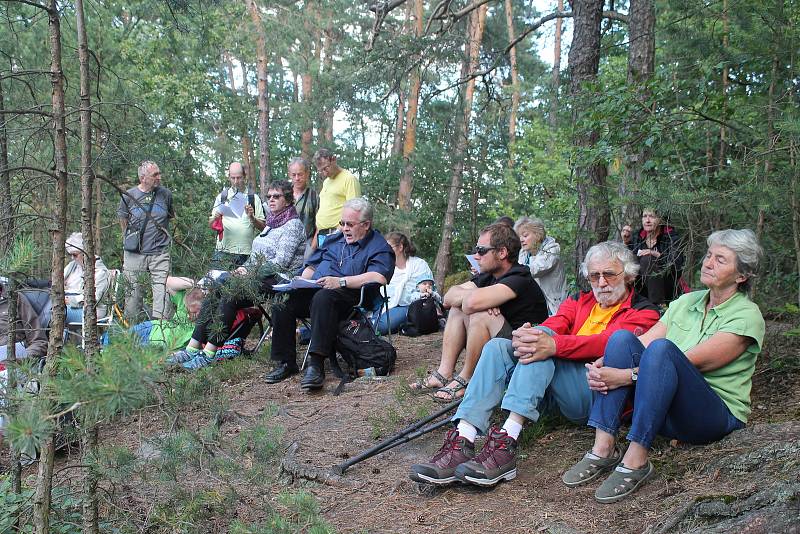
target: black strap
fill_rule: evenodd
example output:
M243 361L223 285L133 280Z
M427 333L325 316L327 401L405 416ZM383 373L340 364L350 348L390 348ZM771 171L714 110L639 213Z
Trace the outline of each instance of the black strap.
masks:
M143 239L145 230L150 220L153 207L159 189L158 185L153 191L153 195L147 207L145 215L145 219L140 230L139 247L141 248L142 244L141 243Z

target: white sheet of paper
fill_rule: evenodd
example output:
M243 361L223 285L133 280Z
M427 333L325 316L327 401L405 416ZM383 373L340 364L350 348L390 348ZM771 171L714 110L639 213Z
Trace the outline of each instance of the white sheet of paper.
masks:
M233 213L235 217L240 218L244 213L244 209L247 203L247 196L241 193L237 193L230 199L228 204L230 209Z
M216 207L216 210L220 213L221 213L223 217L236 217L236 216L229 206L226 204L221 204Z
M321 288L314 280L310 280L299 277L295 277L290 281L286 283L273 285L273 290L278 291L288 291L296 289L307 288Z
M472 255L467 254L465 256L469 263L472 268L473 268L479 273L481 272L479 267L478 260Z

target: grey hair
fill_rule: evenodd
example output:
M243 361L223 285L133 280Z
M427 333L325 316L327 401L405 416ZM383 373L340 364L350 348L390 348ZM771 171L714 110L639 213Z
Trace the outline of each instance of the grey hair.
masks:
M588 279L588 264L597 257L612 260L616 260L622 263L627 283L632 283L639 272L640 267L636 258L630 250L623 244L619 242L607 241L593 245L587 252L584 260L581 264L580 268L581 274Z
M356 197L346 201L343 206L343 209L350 209L360 213L360 221L373 221L374 213L374 209L368 200L363 197Z
M754 232L749 229L727 229L714 232L707 238L707 246L717 245L726 247L736 254L736 268L739 274L746 277L745 281L739 284L738 290L744 292L749 291L752 285L752 279L756 276L760 260L763 256L763 251Z
M306 158L300 157L294 157L288 162L287 168L298 164L302 166L307 173L309 173L311 168L310 163Z
M155 162L148 160L142 162L138 168L138 172L137 173L140 181L147 173L148 168L158 165Z
M314 162L318 162L319 160L324 159L329 160L336 157L333 151L329 149L325 148L319 148L315 153L313 157Z

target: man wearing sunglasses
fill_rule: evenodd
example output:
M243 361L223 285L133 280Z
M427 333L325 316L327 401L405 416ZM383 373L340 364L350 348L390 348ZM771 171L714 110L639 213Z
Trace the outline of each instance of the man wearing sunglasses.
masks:
M319 196L319 206L316 216L317 233L316 234L317 246L321 246L327 237L339 231L339 223L345 201L361 196L360 182L352 173L338 166L336 156L330 149L320 148L314 155L314 161L317 171L324 179Z
M410 385L414 390L435 389L434 399L449 402L461 396L472 375L483 347L493 337L511 338L511 332L527 321L539 322L545 319L548 314L544 295L526 267L518 264L517 260L521 245L518 237L510 226L495 223L483 228L473 253L481 271L468 282L451 288L444 297L444 306L450 310L443 337L442 355L438 369L423 381ZM459 354L465 349L465 358L461 373L453 375Z
M555 314L537 326L526 323L514 331L511 340L497 337L486 344L462 402L453 418L458 425L447 433L444 444L430 462L411 466L411 480L436 484L445 484L456 481L484 486L492 486L503 480L516 478L516 451L518 438L525 420L537 421L542 412L555 409L572 421L585 425L591 404L592 394L587 381L587 367L603 355L608 339L615 330L624 329L640 334L648 330L660 317L655 305L633 292L633 283L639 270L638 261L623 243L605 241L590 248L581 267L581 273L591 283L591 291L580 292L565 300ZM491 414L498 404L510 414L503 426L489 426ZM476 457L474 441L479 432L488 436L483 449Z
M381 234L372 228L373 208L365 198L357 197L344 203L340 223L343 232L330 236L307 260L301 276L306 279L314 280L319 288L292 290L285 302L274 306L272 319L273 331L271 357L277 365L265 378L267 383L277 383L297 373L295 329L297 319L311 317L311 336L308 365L300 384L302 389L311 390L322 388L324 381L324 361L335 354L334 347L338 332L338 325L359 301L361 287L370 283L386 284L394 272L395 260L394 252Z

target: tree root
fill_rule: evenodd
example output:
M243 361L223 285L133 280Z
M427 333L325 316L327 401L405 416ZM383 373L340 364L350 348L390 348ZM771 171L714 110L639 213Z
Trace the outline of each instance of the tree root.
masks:
M344 477L333 473L330 469L320 468L312 466L298 464L295 458L295 454L299 448L298 442L293 442L287 449L283 459L280 461L280 471L281 475L287 475L293 483L295 479L300 478L314 482L340 488L354 488L363 486L363 484L359 484L352 480L345 479Z

